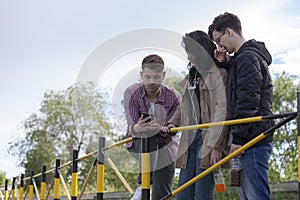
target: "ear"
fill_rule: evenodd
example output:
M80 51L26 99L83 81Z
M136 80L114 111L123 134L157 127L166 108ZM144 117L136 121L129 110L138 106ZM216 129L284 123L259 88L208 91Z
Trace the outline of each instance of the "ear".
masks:
M164 80L166 75L166 72L164 70L162 76L163 74L162 79L163 80Z
M234 29L226 28L225 31L228 35L229 36L231 37L232 36L234 31L232 30Z
M140 74L142 80L143 78L143 71L140 71Z

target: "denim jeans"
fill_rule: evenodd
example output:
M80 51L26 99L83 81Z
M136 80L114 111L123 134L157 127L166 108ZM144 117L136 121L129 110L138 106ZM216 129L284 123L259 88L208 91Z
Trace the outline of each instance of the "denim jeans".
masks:
M240 199L243 200L270 200L270 191L268 183L268 164L269 160L272 150L272 142L268 143L264 144L257 146L255 146L245 151L241 157L240 162L241 160L241 169L242 167L241 176L241 187L238 188Z
M214 191L215 185L214 187L213 173L210 173L182 191L176 196L177 200L210 200L214 199ZM202 140L201 131L198 131L196 136L191 144L188 149L188 156L187 165L186 169L181 169L179 177L179 181L178 186L180 186L204 171L206 170L204 169L200 169L200 160L199 153L201 150L202 144Z

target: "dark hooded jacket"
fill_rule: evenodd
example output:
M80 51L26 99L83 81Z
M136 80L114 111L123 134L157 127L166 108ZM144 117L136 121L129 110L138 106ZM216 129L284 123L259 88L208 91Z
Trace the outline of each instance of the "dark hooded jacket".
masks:
M227 71L228 71L228 84L227 91L228 115L229 119L238 119L259 116L272 115L272 92L273 88L271 78L268 67L272 63L272 58L269 52L266 48L263 42L258 42L254 40L249 40L243 44L230 61ZM233 143L236 144L243 145L251 140L261 133L265 131L274 125L274 121L263 121L259 122L236 125L231 126L230 131L233 137ZM269 142L273 140L273 134L270 135L255 145L258 145Z

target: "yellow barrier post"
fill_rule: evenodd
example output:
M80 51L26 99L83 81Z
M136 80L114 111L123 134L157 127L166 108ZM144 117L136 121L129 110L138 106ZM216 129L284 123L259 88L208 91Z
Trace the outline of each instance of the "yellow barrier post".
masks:
M71 200L75 200L77 199L78 191L78 150L73 150L73 154L72 169L72 185Z
M298 134L297 138L298 150L298 200L300 200L300 92L297 92L297 128Z
M6 179L5 182L5 187L4 196L4 200L8 200L8 179Z
M19 197L19 200L23 200L24 186L24 174L21 174L20 181Z
M15 185L16 177L13 177L12 185L11 194L12 195L11 200L15 200Z
M46 172L45 174L46 170L46 166L44 164L42 167L41 183L41 189L40 198L41 200L45 200L46 188Z
M150 200L150 160L149 145L149 141L147 137L143 137L141 138L142 146L141 165L142 185L142 199L145 200Z
M60 159L56 159L55 171L54 182L54 200L59 200L60 181L59 170L60 163Z
M31 169L30 177L29 192L29 200L33 200L33 192L34 194L33 190L34 192L33 179L34 171L32 170Z
M103 200L104 188L104 165L105 157L103 153L103 149L105 146L105 137L99 137L99 143L98 158L97 177L97 200Z

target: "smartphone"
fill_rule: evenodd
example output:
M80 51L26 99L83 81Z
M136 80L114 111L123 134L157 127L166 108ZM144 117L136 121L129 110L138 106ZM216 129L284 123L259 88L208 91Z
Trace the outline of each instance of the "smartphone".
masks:
M148 118L146 117L151 116L147 113L143 113L143 119ZM145 122L147 123L151 121L152 120L150 119Z

